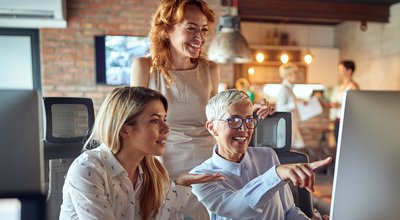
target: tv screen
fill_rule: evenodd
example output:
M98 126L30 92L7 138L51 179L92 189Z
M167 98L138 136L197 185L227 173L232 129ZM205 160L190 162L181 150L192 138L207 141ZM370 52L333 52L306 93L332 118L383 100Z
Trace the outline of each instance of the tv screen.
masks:
M95 39L96 67L96 81L98 84L115 85L129 85L130 83L131 64L134 57L139 57L144 56L149 53L149 44L148 37L138 36L122 36L109 35L105 36L96 36Z

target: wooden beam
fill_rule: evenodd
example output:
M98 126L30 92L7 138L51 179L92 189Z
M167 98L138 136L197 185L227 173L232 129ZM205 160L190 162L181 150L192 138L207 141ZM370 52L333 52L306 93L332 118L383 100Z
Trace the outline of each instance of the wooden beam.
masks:
M293 21L303 22L328 23L338 23L344 21L363 21L384 22L388 22L389 12L389 6L385 5L377 5L363 4L331 2L296 0L240 0L238 3L238 14L242 21L252 21L256 20L260 21L264 20L291 21L291 23L297 23Z

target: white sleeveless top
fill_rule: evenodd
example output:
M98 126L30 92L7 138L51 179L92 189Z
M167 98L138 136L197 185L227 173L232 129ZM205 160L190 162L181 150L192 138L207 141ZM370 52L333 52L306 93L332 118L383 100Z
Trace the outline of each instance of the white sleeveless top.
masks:
M335 102L340 104L342 105L344 97L345 94L350 90L353 85L353 83L349 83L343 91L341 91L341 85L338 86L334 88L332 99L331 103L332 102ZM337 119L340 119L341 117L341 107L337 107L339 108L333 108L335 112L334 114Z
M212 81L211 72L207 61L199 60L197 67L191 70L171 71L173 83L168 88L166 79L160 74L151 74L149 84L149 88L159 91L167 98L168 102L167 123L170 127L170 131L167 141L167 148L162 160L172 179L175 179L179 174L188 172L193 168L207 159L211 157L213 148L215 141L205 127L206 118L205 111L205 107L211 97L212 85Z

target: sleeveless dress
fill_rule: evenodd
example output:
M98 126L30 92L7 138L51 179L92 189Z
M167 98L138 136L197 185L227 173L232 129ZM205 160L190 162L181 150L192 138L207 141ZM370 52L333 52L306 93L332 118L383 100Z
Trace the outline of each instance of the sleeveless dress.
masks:
M206 118L205 111L205 107L211 97L212 85L212 81L211 72L207 61L203 60L199 60L197 67L191 70L171 71L173 83L168 88L166 79L160 74L150 74L149 87L150 88L160 92L168 99L167 123L171 129L168 136L166 152L162 158L163 163L169 173L171 179L174 180L180 173L187 173L193 168L212 156L215 140L205 127ZM187 205L184 211L185 215L191 217L186 219L209 219L208 214L205 208L197 200L193 195Z
M353 83L349 83L344 90L341 90L341 85L338 86L334 88L332 95L332 99L331 102L338 103L341 105L343 104L344 95L350 90L353 85ZM342 112L342 107L340 106L341 107L333 108L332 110L335 117L335 123L334 130L335 140L337 144L338 142L339 130L340 124L340 120Z

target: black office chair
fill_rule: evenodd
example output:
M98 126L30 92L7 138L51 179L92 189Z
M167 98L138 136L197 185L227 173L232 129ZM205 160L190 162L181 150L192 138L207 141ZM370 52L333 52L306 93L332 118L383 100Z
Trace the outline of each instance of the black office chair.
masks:
M251 141L249 146L260 147L270 147L274 149L277 154L281 164L296 163L308 163L309 160L307 155L299 152L291 151L291 112L277 112L263 120L259 120L259 124L255 130ZM310 192L303 188L297 187L290 183L289 185L292 191L294 199L296 206L300 208L307 216L312 217L312 200Z
M94 111L92 99L86 98L56 97L44 97L43 101L45 116L45 137L43 141L44 145L44 155L46 163L46 178L48 177L47 213L50 220L59 219L60 207L62 203L62 189L64 184L65 176L69 167L75 158L81 154L84 141L84 139L90 130L94 122Z

